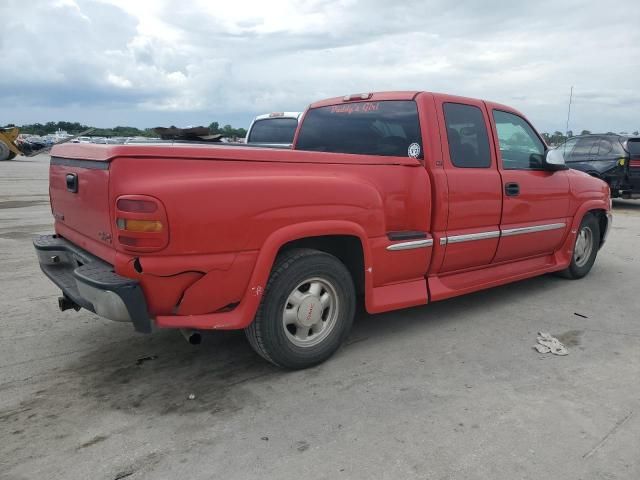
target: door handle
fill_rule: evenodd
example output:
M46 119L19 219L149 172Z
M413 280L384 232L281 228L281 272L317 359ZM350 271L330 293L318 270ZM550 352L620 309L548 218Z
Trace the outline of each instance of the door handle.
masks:
M520 188L518 183L509 183L505 184L505 195L508 196L518 196L520 192Z

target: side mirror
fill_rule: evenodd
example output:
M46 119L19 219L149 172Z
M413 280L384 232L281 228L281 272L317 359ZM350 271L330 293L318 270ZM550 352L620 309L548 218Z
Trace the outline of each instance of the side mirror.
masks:
M545 152L544 159L544 166L545 170L553 171L564 170L568 168L565 163L564 155L561 150L556 148L557 149L549 149Z

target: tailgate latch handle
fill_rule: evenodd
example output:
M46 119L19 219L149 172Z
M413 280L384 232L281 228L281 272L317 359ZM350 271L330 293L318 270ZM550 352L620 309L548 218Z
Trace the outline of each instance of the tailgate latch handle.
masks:
M74 193L78 193L78 178L77 174L74 173L70 173L66 175L66 185L67 191Z

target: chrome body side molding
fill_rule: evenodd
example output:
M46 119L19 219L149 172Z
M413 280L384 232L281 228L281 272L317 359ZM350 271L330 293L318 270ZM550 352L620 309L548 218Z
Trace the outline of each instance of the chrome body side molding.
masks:
M444 237L440 238L439 242L441 246L458 243L481 240L518 235L566 228L566 223L555 223L553 224L548 224L532 226L507 229L500 231L490 231Z
M452 236L446 238L446 243L449 244L480 240L487 239L496 238L500 236L500 231L486 231L488 232L483 232L468 234Z
M433 239L425 239L421 240L417 240L398 243L392 244L386 247L387 250L392 251L396 251L413 249L431 247L433 244Z
M505 236L510 236L547 231L565 228L567 223L556 223L554 224L549 224L517 228L503 230L501 235L507 237Z

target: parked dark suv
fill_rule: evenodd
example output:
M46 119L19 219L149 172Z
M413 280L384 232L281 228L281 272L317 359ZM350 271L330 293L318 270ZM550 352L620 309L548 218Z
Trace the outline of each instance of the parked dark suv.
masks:
M640 137L611 134L589 134L570 138L563 144L557 147L564 155L566 163L570 168L583 171L591 175L602 179L609 184L612 197L633 198L640 198Z

